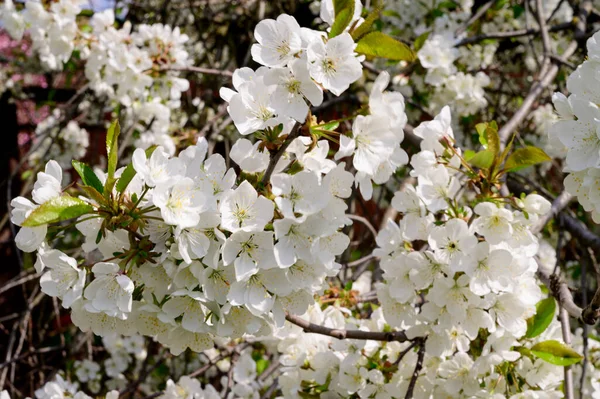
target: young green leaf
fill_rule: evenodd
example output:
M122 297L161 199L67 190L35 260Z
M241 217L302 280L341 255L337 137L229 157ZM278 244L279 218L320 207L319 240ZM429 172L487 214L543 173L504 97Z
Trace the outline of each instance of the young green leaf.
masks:
M513 152L508 158L504 166L504 171L515 171L547 161L550 161L551 159L544 151L536 147L530 146L518 149Z
M72 164L74 168L77 172L81 178L84 185L92 187L101 194L103 193L103 186L100 180L96 175L92 169L87 164L73 159Z
M107 132L106 139L107 154L108 164L108 178L114 177L114 174L116 170L118 159L118 138L120 134L120 126L118 120L115 120L110 126Z
M319 125L315 125L310 127L310 131L317 130L333 131L339 127L339 122L335 121L334 121Z
M415 53L405 44L381 32L376 31L367 34L358 41L355 51L360 54L376 57L386 58L391 60L413 62L416 57Z
M348 26L351 22L354 14L355 8L355 2L352 0L333 0L334 12L334 21L332 25L331 29L329 33L329 38L332 38L344 32L344 31Z
M383 8L382 1L375 1L373 5L373 9L367 16L363 22L355 29L351 32L352 38L356 41L358 40L371 31L373 23L378 19Z
M335 18L329 33L329 38L333 38L341 34L348 26L351 22L354 14L354 9L355 5L354 1L348 1L340 0L335 2ZM338 7L340 8L338 13Z
M495 122L488 123L480 123L476 125L476 130L479 135L479 142L488 150L494 153L498 153L500 149L500 139L499 139L497 126Z
M472 150L465 150L463 154L463 157L467 162L471 160L476 153Z
M22 225L24 227L32 227L59 222L65 220L76 218L92 211L93 207L89 204L78 198L72 197L64 193L63 195L53 198L33 210L29 216L25 220Z
M472 165L481 169L489 169L492 165L496 154L488 150L484 150L478 152L470 158L468 162Z
M539 342L531 348L531 353L535 356L549 363L560 366L568 366L580 362L583 357L578 353L569 347L555 340L549 340L547 341Z
M130 163L123 172L116 185L116 189L118 193L123 193L131 181L135 176L137 172L135 170L132 163ZM157 147L156 145L147 148L145 152L148 159Z
M502 153L498 162L498 165L502 165L503 161L504 162L512 148L516 134L513 134L502 152Z
M482 146L487 147L487 140L484 134L486 129L487 129L487 123L480 123L475 126L477 132L479 136L479 141Z
M416 38L413 44L414 51L417 52L422 48L429 36L431 32L432 31L427 31Z
M536 306L536 313L534 316L527 320L528 326L526 334L526 338L533 338L539 335L545 331L552 321L555 315L556 307L555 299L551 296L539 302Z

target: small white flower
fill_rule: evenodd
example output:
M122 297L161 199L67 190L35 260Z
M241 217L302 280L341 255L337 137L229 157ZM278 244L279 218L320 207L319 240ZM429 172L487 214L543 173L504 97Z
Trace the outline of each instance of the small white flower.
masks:
M300 28L297 21L291 16L286 14L282 14L277 17L277 20L268 19L260 21L255 28L254 35L258 43L251 46L251 53L254 60L263 65L271 67L283 67L293 60L296 54L302 50L302 42Z
M162 217L166 223L183 228L196 226L200 220L200 213L207 210L208 206L208 198L196 186L193 180L187 177L179 180L169 188L169 186L159 186L154 189L152 200L156 206L160 208Z
M430 234L428 242L431 247L440 261L450 264L453 269L458 270L459 265L466 256L470 256L477 243L477 239L469 230L467 223L461 219L452 219L443 226L438 226L433 228Z
M38 251L38 262L50 269L40 279L41 290L49 296L61 298L63 308L69 308L73 302L82 296L86 275L85 269L78 269L76 260L57 250L51 249ZM36 267L40 269L43 267Z
M316 40L312 41L307 50L310 73L313 79L323 85L323 87L338 96L346 90L350 84L359 79L362 75L362 66L354 51L356 45L349 33L344 33L331 39L324 43L323 40Z
M140 148L136 149L132 157L133 166L136 171L142 178L149 187L154 187L158 185L162 185L166 187L172 185L185 174L185 164L178 158L169 159L169 156L163 147L157 147L148 160L144 150Z
M88 301L85 306L86 310L93 313L103 312L110 316L119 318L125 320L132 309L132 296L134 289L134 285L130 278L121 272L119 267L116 263L98 262L92 269L95 278L85 289L84 296Z
M45 165L45 172L38 172L37 179L32 192L32 196L35 202L39 204L42 204L47 201L60 195L61 194L62 170L59 164L55 161L51 160Z
M473 211L480 216L474 221L472 226L474 231L484 236L490 244L497 244L504 240L508 239L513 233L512 223L513 215L511 211L507 209L499 207L492 203L488 202L484 202L476 205Z
M313 106L317 106L322 103L323 97L322 89L311 80L306 60L300 59L295 59L289 63L289 68L278 68L269 70L265 75L264 82L268 85L276 85L277 87L273 94L273 98L276 109L280 114L291 117L300 122L304 122L308 113L309 108L306 102L305 97Z
M334 159L338 160L354 153L353 164L357 170L371 176L375 175L380 164L390 158L399 142L399 139L390 128L387 119L372 115L366 116L359 115L355 120L352 127L352 137L340 136L340 148Z
M274 203L264 197L259 195L251 184L247 181L243 181L235 190L229 190L223 194L222 200L220 204L220 211L222 215L221 227L232 232L240 230L247 231L261 231L273 216L274 208Z
M319 180L316 174L308 171L302 171L292 176L285 174L274 174L271 179L272 189L273 194L276 196L275 201L278 207L286 218L300 221L304 220L308 216L317 212L324 208L327 204L329 199L326 187L319 184Z
M235 268L236 280L241 281L247 280L251 276L257 273L260 268L267 269L277 266L274 258L273 233L269 232L254 232L238 231L228 238L223 247L223 263L226 265L233 263Z

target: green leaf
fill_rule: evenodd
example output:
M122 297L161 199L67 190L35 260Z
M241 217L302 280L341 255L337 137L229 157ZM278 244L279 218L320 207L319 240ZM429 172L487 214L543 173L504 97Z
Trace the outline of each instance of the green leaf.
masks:
M536 147L530 146L518 149L513 152L508 158L504 166L504 171L515 171L547 161L550 161L551 159L544 151Z
M92 199L98 203L99 205L102 204L106 204L106 200L103 195L99 193L96 189L90 186L80 185L79 186L83 192L84 191L87 194L88 198Z
M525 9L523 6L519 5L515 5L512 7L513 13L513 15L514 19L518 19L525 11Z
M258 375L262 374L268 367L270 365L270 361L267 359L261 358L256 361L256 371Z
M352 20L354 13L355 8L355 4L354 0L334 0L334 6L335 18L329 33L329 38L335 37L344 32Z
M79 198L72 197L64 193L63 195L53 198L32 211L31 213L22 224L23 227L32 227L59 222L65 220L76 218L82 215L93 211L93 207Z
M416 57L414 52L405 44L381 32L376 31L367 34L359 40L355 51L360 54L363 54L369 56L385 58L398 61L403 60L410 62L414 61Z
M471 150L465 150L463 154L463 158L468 162L469 161L476 155L475 151Z
M358 40L371 31L374 22L378 19L383 8L383 3L380 1L375 1L373 6L373 10L369 13L361 25L354 29L351 34L353 39L356 41Z
M567 366L575 364L581 361L584 357L569 347L555 340L549 340L538 343L531 348L531 353L535 356L549 363L560 366Z
M480 123L476 125L476 129L479 135L479 140L482 145L488 150L496 154L500 151L500 139L498 135L497 122L493 121L489 123Z
M339 122L335 121L333 121L321 125L317 125L311 126L310 130L313 131L318 131L322 130L329 131L333 131L339 127Z
M551 323L555 315L556 307L555 299L551 296L539 302L536 306L536 314L527 321L528 326L526 334L526 338L533 338L544 332Z
M107 176L105 188L106 188L109 195L115 182L114 175L117 167L118 157L118 139L120 132L120 126L118 120L115 120L110 126L107 132L106 138L107 156L108 171Z
M417 52L422 48L429 36L431 32L429 31L418 36L413 44L414 51Z
M472 165L481 169L489 169L492 165L496 154L488 150L484 150L478 152L470 158L469 163Z
M487 129L487 123L480 123L475 126L477 132L479 136L479 141L482 146L487 147L487 140L484 134L486 129Z
M388 17L394 17L399 19L403 19L402 17L397 11L391 10L387 9L389 10L384 10L382 11L382 15Z
M339 35L344 32L347 26L348 26L352 19L354 11L350 8L346 8L339 13L335 18L334 22L329 33L329 38L333 38Z
M508 154L512 148L516 134L513 134L510 139L503 151L498 162L498 165L502 165L502 164L505 160L507 158Z
M135 170L132 163L130 163L123 172L116 185L116 189L118 193L123 193L131 181L135 176L137 172ZM145 151L147 158L149 158L157 147L158 146L154 145L150 147Z
M508 2L508 0L496 0L496 1L493 6L493 9L497 11L501 10Z
M103 193L103 186L100 180L91 168L91 167L84 163L73 159L72 164L74 168L77 172L81 178L83 183L87 186L93 187L97 191L101 194Z

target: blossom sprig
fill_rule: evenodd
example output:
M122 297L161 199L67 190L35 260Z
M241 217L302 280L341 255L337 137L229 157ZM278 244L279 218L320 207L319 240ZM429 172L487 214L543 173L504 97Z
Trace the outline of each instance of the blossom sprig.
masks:
M36 252L41 289L70 309L74 325L98 335L149 336L177 355L188 349L197 352L214 350L215 341L276 340L281 370L279 391L283 397L323 396L340 397L560 397L562 366L575 364L582 358L557 336L555 300L541 291L536 276L539 245L533 225L551 210L548 201L534 193L520 199L500 193L502 175L547 160L546 154L534 148L502 149L495 122L477 126L482 152L463 151L455 141L449 107L414 129L421 150L410 158L402 147L407 119L403 94L387 90L391 77L384 71L375 80L366 106L355 114L334 120L321 120L310 109L322 102L324 90L339 96L362 76L362 56L387 55L392 59L413 58L406 47L372 28L372 14L361 21L360 1L322 2L322 19L330 25L326 33L303 28L289 15L258 23L251 55L263 67L237 69L232 76L233 89L220 89L235 127L244 136L231 147L230 157L239 169L230 168L222 155L211 153L204 137L178 153L167 146L141 146L134 151L131 163L119 168L119 124L113 122L107 134L107 165L105 173L80 162L72 163L81 179L78 196L63 191L62 167L50 160L35 182L31 201L21 196L13 199L11 220L22 227L15 241L23 251ZM341 258L351 243L349 205L355 187L366 200L373 196L374 184L385 185L400 167L408 166L417 184L395 192L390 204L400 215L399 221L388 219L376 237L376 249L366 258L383 271L376 279L344 267L344 272L355 280L351 288L379 303L366 309L352 289L332 289L330 284L342 271ZM223 394L232 397L255 397L266 388L257 383L257 365L249 352L238 353ZM90 264L51 247L54 227L65 231L74 226L82 235L84 253L97 260ZM168 381L162 397L196 396L215 397L216 387L188 377ZM175 31L157 27L137 32L144 37ZM74 390L58 378L47 389ZM142 97L152 90L144 83L131 89ZM160 45L152 62L163 63L165 47ZM116 67L110 63L100 65L100 76ZM338 131L342 121L352 126L348 132ZM104 24L111 34L126 34ZM183 85L170 94L172 101Z

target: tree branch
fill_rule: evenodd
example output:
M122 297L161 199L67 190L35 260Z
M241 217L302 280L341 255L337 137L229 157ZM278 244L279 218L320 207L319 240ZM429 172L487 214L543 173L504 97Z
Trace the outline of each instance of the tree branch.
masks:
M466 31L469 27L486 13L486 11L496 2L489 0L485 4L481 5L473 15L469 19L469 20L455 31L455 36L459 36Z
M275 154L271 156L271 158L267 168L261 182L266 186L269 182L272 174L278 162L285 152L293 140L300 136L301 132L302 124L297 121L294 126L284 142Z
M563 340L567 345L571 346L571 331L569 319L566 309L563 307L561 307L559 313L560 320ZM564 366L564 387L565 399L574 399L573 371L571 366Z
M330 336L341 340L346 339L371 340L389 342L394 341L403 342L410 341L404 331L384 332L375 332L356 330L334 329L312 323L303 319L297 315L286 314L286 320L293 324L302 328L304 332Z
M559 303L559 305L567 311L569 315L577 319L582 319L582 309L574 303L573 297L567 284L559 275L549 275L542 270L537 259L538 265L537 277L550 289L550 291Z
M574 197L569 193L567 191L563 191L553 202L550 211L546 214L541 216L540 218L532 228L532 232L535 234L543 230L544 226L551 220L560 214L568 205Z
M226 70L222 70L206 68L201 67L189 66L169 66L161 68L161 71L171 71L192 72L206 74L214 75L218 75L230 77L233 75L233 72Z
M503 39L520 37L539 34L540 30L538 29L523 29L519 30L504 32L497 32L486 34L469 37L462 40L457 43L454 47L458 47L483 41L489 39ZM555 32L568 29L573 27L571 22L554 25L548 28L548 32Z
M421 370L422 370L424 357L425 353L425 341L424 339L420 346L418 353L416 365L410 380L405 399L412 399L414 393L414 389Z
M509 137L521 122L526 118L535 102L544 90L554 79L559 71L559 65L555 61L552 66L548 68L544 75L540 77L539 81L535 82L532 86L527 96L519 108L510 119L498 132L500 138L503 145L507 142ZM572 55L577 50L578 46L576 41L572 41L560 58L566 59Z

